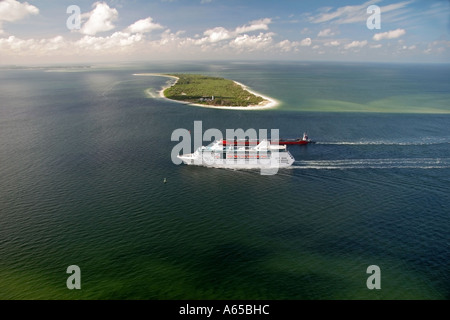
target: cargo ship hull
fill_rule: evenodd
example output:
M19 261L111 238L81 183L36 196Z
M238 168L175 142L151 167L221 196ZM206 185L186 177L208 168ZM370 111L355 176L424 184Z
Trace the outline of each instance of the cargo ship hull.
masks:
M307 134L305 133L304 132L303 138L291 139L280 139L277 141L273 141L269 140L270 143L274 145L276 144L281 145L301 145L314 144L315 142L308 138ZM231 141L223 140L222 143L225 147L225 145L232 146L246 146L257 145L259 144L259 140L250 140L246 139L248 140L235 140Z

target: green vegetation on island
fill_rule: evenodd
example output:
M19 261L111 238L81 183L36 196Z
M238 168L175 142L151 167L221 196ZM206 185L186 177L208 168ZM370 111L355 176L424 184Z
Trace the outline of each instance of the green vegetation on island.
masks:
M257 105L266 100L259 96L254 95L233 81L228 79L192 74L171 74L171 76L176 76L178 80L175 85L164 90L164 97L179 101L214 106L246 106Z

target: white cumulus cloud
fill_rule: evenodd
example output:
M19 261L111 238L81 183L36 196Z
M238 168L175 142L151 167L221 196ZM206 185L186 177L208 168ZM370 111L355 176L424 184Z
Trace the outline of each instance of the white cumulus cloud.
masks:
M276 46L278 48L283 52L290 52L291 50L296 48L296 45L297 47L299 43L297 42L291 42L291 41L286 39L278 43Z
M114 8L110 8L107 3L103 2L97 2L93 4L94 9L90 12L86 13L82 15L82 19L88 19L81 28L80 32L87 35L94 35L100 32L103 32L111 30L115 28L113 23L118 17L118 11Z
M336 40L334 41L327 42L323 45L327 46L331 46L331 47L335 46L339 46L340 44L340 42Z
M94 51L102 51L110 49L113 49L113 51L123 51L125 47L130 47L134 44L140 42L144 37L140 34L134 34L134 35L124 32L116 32L111 35L104 37L99 37L91 36L87 35L75 42L75 48L81 49L85 52Z
M249 32L260 30L268 30L268 26L271 22L271 18L265 18L263 19L257 20L250 22L250 24L245 26L237 27L235 31L235 33L239 34Z
M30 55L34 57L38 56L47 55L63 51L67 48L68 44L62 36L58 36L48 39L22 39L14 36L10 36L7 38L0 38L0 51L6 51L15 56L28 56Z
M318 33L317 37L318 35L318 37L322 37L333 36L335 34L330 28L322 30Z
M20 20L30 15L36 15L39 13L39 9L36 7L27 3L27 2L22 3L18 1L14 0L2 0L0 3L0 34L3 33L2 26L2 22L12 22Z
M239 35L244 34L255 31L262 30L268 30L268 26L271 22L271 18L266 18L258 20L252 21L247 25L237 27L235 30L229 30L223 27L217 27L207 30L203 33L204 37L196 41L197 44L214 43L234 38L237 39Z
M303 46L309 46L313 43L312 42L311 38L307 37L309 38L306 38L300 41L300 45Z
M363 40L365 41L354 41L350 43L345 46L345 49L356 48L361 48L367 45L367 40Z
M35 15L39 13L39 9L36 7L27 3L27 2L22 3L15 0L4 0L0 2L0 21L8 21L10 22L19 20L24 18L28 15Z
M208 36L199 40L200 43L205 42L209 42L213 43L232 38L232 33L226 29L222 27L214 27L216 28L206 30L203 35Z
M139 20L134 23L125 30L131 33L145 33L150 32L154 30L161 29L164 27L157 23L153 22L151 17L147 17L149 18Z
M258 35L252 35L252 36L245 34L237 37L230 42L230 46L237 49L242 50L251 51L263 49L268 47L272 44L273 38L271 37L275 34L271 33L261 33Z
M293 49L296 53L300 50L298 48L299 46L303 47L307 47L311 46L312 41L311 38L306 38L300 41L291 41L287 39L281 41L274 46L279 49L280 49L281 52L291 52Z
M403 29L395 29L397 30L392 30L387 32L379 33L378 33L373 36L373 40L380 41L378 40L387 39L391 39L398 38L405 34L407 32Z

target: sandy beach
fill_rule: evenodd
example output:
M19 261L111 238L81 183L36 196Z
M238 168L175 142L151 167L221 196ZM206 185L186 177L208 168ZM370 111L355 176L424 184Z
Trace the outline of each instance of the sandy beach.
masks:
M240 86L245 90L251 93L266 100L257 105L243 106L213 106L200 104L169 99L164 96L164 90L176 84L179 78L175 76L168 75L155 73L137 73L133 76L155 76L166 77L175 79L175 82L169 86L162 88L159 92L159 96L164 99L175 102L184 104L207 108L219 109L238 110L261 110L273 108L277 107L280 103L278 101L272 98L263 95L257 92L251 90L243 84L236 81L232 81Z

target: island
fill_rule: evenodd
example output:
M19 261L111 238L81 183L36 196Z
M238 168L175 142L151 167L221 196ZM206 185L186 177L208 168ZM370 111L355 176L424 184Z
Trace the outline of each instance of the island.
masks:
M253 94L234 81L223 78L207 76L195 74L173 74L172 76L179 78L174 85L164 90L164 96L169 99L186 102L211 106L234 106L245 107L259 105L266 101L263 97Z
M171 78L176 80L171 82L159 92L159 97L180 103L203 107L222 109L256 110L276 107L279 103L274 99L260 94L250 90L247 86L235 81L219 77L215 77L198 74L168 74L146 73L139 73L134 76L159 76ZM149 95L154 98L153 94Z

